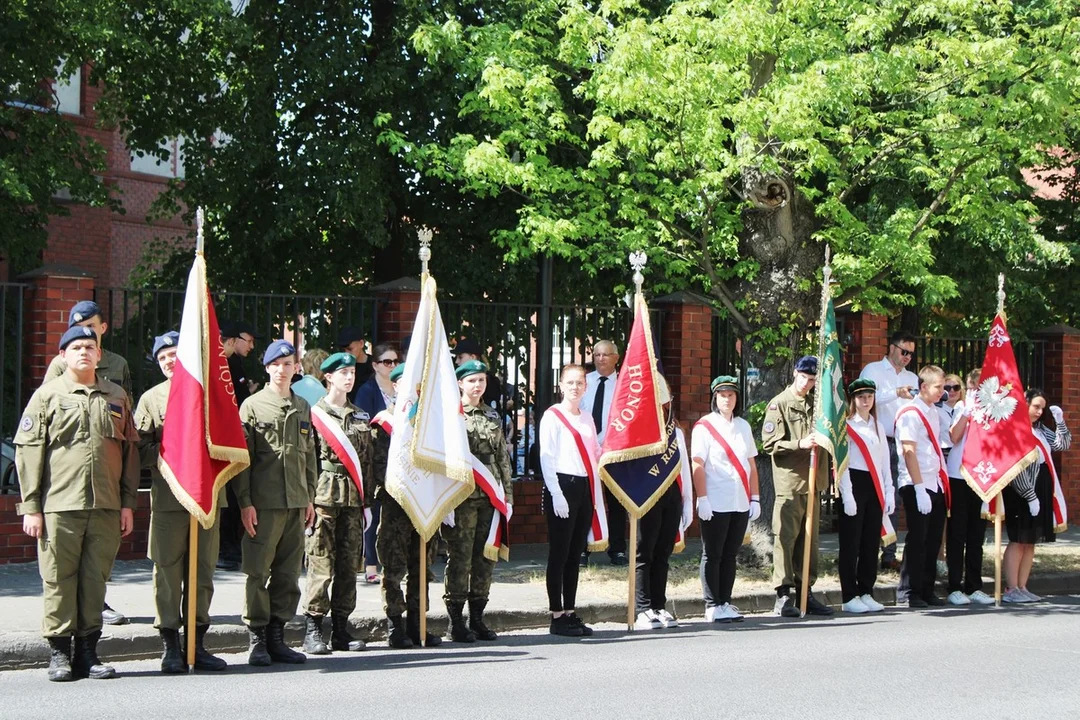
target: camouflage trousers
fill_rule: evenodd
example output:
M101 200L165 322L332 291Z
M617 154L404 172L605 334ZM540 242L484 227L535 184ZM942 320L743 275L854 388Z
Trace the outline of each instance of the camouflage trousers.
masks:
M420 537L408 516L398 503L387 492L380 496L382 505L380 521L377 529L376 548L378 559L383 568L382 577L382 595L384 610L388 617L399 617L407 611L412 615L419 612ZM430 540L427 544L427 587L435 580L432 566L434 559L435 542ZM402 595L401 584L406 579L406 593Z
M449 604L458 603L463 604L469 600L488 600L495 561L487 559L484 555L485 545L495 510L487 496L469 497L455 508L455 524L453 528L442 526L442 533L447 542L448 557L444 579L444 601Z
M307 559L305 614L324 617L329 611L346 618L355 610L357 593L356 580L362 560L363 522L363 507L337 507L316 505L316 519L312 534L305 539L305 551Z

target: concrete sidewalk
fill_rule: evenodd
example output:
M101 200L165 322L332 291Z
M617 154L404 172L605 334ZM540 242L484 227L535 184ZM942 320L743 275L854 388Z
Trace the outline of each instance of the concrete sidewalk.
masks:
M0 566L0 670L46 666L49 649L40 634L41 585L36 562ZM160 637L152 625L154 617L150 560L117 561L107 595L110 605L130 618L128 625L104 627L100 655L107 660L147 658L161 655ZM486 621L496 631L546 627L549 621L545 588L542 582L521 582L522 570L544 576L547 545L523 545L512 547L512 561L497 564ZM208 646L216 650L237 652L247 648L247 632L241 620L245 579L241 572L217 572L211 613L214 622L207 639ZM357 635L371 643L385 639L386 630L379 585L366 584L359 576L357 607L350 619ZM626 622L626 603L613 601L594 584L583 582L579 588L579 614L588 622ZM1080 572L1032 578L1031 590L1046 595L1080 593ZM746 613L771 612L774 600L773 592L740 593L737 580L734 602ZM430 585L429 631L440 634L447 628L441 581ZM700 598L669 600L669 609L680 618L703 617L704 605ZM287 635L291 645L299 646L302 636L300 615L289 625ZM879 585L874 595L883 603L895 604L895 586ZM824 602L838 607L841 601L838 590L815 591ZM822 535L821 552L836 553L836 535ZM1080 547L1080 531L1070 530L1057 541ZM700 553L700 542L691 538L683 556L697 557ZM436 579L441 580L445 563L440 560L434 567ZM607 563L605 553L593 554L593 563Z

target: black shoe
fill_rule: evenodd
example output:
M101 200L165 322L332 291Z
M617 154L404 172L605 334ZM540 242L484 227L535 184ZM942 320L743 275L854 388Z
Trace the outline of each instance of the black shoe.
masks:
M579 566L583 568L587 567L589 562L589 552L586 551L581 554L579 561Z
M469 628L475 633L477 640L490 641L497 640L498 635L493 631L484 623L483 618L484 611L488 602L487 600L469 600Z
M122 614L114 610L105 602L102 612L102 623L108 625L122 625L127 623L128 619Z
M450 620L450 636L452 641L464 643L474 643L477 639L475 634L467 626L463 618L464 608L464 603L450 603L448 602L446 606Z
M911 609L926 609L929 605L926 600L918 596L913 595L908 598L908 607Z
M801 617L801 613L792 601L789 595L779 595L775 600L773 614L777 616L788 618L797 618Z
M163 650L160 667L163 674L182 674L187 672L188 667L180 647L179 630L160 627L159 633L162 640Z
M928 606L932 606L937 607L944 606L947 604L946 600L939 597L933 594L932 594L924 598Z
M625 552L617 552L609 554L609 556L611 565L620 567L629 565L627 556Z
M65 682L73 680L73 675L71 663L71 654L72 644L71 637L51 637L47 639L50 649L50 660L48 668L48 680L54 682Z
M114 667L101 663L96 653L96 646L101 636L101 631L96 631L86 636L75 638L73 658L73 676L79 678L106 679L115 678L117 674Z
M890 571L899 572L902 564L894 558L890 559L882 559L880 565L880 569L884 571Z
M817 616L828 617L834 615L834 610L817 600L812 594L808 594L807 603L807 614Z
M440 646L444 640L441 637L430 632L425 632L424 640L421 644L420 634L419 609L408 609L405 621L405 628L409 647L419 647L423 646L428 648Z
M408 649L414 647L414 643L407 633L405 626L405 622L401 615L396 616L388 616L388 647L396 649ZM419 633L417 629L417 639Z
M304 653L315 655L326 655L331 654L331 650L327 645L323 637L322 630L323 616L318 616L305 614L305 637L302 645Z
M293 650L286 645L284 639L284 623L272 619L266 628L266 649L271 659L275 662L291 664L302 664L306 662L306 656L302 653Z
M349 629L349 620L347 616L340 616L336 614L332 614L332 624L331 649L338 651L362 651L366 649L366 643L353 637Z
M549 630L550 634L571 637L582 637L584 633L581 628L574 624L572 616L564 615L552 618Z
M585 637L593 636L593 630L585 624L581 618L574 613L569 614L572 625L581 630L581 635Z
M270 666L273 661L267 650L266 641L266 627L257 628L249 627L249 665L256 666Z
M210 653L205 647L205 637L210 625L198 625L196 628L195 660L194 665L195 670L200 671L212 671L217 672L225 670L229 664L226 661Z

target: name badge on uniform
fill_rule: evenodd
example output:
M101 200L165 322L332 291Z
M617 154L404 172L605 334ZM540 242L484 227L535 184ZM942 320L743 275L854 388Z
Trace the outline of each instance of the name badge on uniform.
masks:
M352 417L355 421L362 422L368 422L370 418L369 414L363 410L358 410L352 413Z
M108 406L110 414L117 420L122 420L123 418L122 406L113 403L109 403Z
M309 435L310 431L310 422L304 421L300 421L299 426L300 435L305 436Z
M499 421L499 414L497 410L493 408L487 407L484 411L484 415L488 418L495 421Z

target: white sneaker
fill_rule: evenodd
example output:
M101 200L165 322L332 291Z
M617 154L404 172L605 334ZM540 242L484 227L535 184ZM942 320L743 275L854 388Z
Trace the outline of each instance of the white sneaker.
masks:
M859 597L859 598L867 608L869 612L880 612L884 610L885 606L877 601L869 594L865 594Z
M719 623L729 623L734 621L736 617L743 619L738 614L733 612L729 603L715 608L713 621Z
M1030 602L1041 602L1044 598L1033 593L1026 588L1019 588L1020 592L1024 594L1028 598Z
M977 590L970 594L969 598L972 603L980 605L991 605L995 603L995 599L981 590Z
M714 606L715 607L706 607L705 612L705 618L706 622L713 622L715 619L715 615L719 608Z
M949 594L947 599L950 604L956 606L962 606L971 604L971 599L961 591L954 591Z
M741 622L745 619L738 608L732 604L726 602L722 607L725 613L730 619L731 622Z
M843 612L851 614L864 614L869 612L869 609L860 597L855 597L850 600L842 604L841 609Z
M665 609L654 611L663 628L670 628L679 627L679 621Z
M1018 588L1013 588L1005 592L1002 597L1002 601L1005 603L1014 604L1021 604L1031 602Z
M650 609L638 614L637 618L634 624L635 629L643 630L660 629L662 625L660 620L652 609Z

